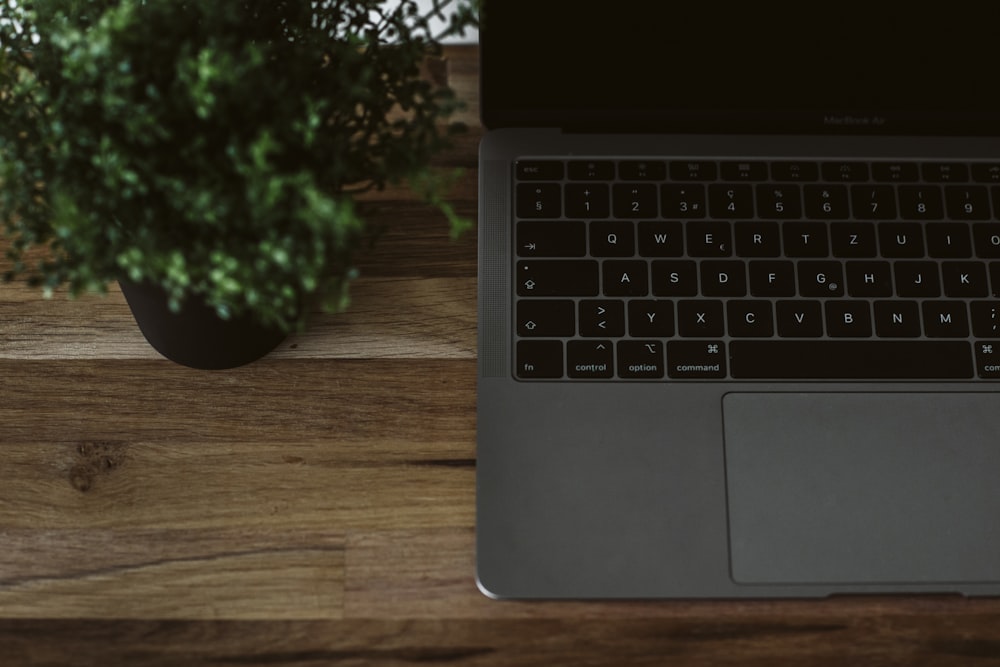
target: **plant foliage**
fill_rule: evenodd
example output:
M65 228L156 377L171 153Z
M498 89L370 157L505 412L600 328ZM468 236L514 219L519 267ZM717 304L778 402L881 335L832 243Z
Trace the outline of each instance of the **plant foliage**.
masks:
M66 284L72 294L103 289L112 280L152 281L167 289L175 306L195 294L226 316L252 311L264 323L290 330L302 325L303 304L321 295L332 308L344 306L352 259L365 226L353 200L358 193L405 181L415 186L457 226L462 224L441 197L442 180L427 164L458 127L444 122L459 107L453 92L421 77L421 64L440 52L440 39L475 23L475 10L460 0L436 0L432 12L423 15L413 0L210 0L0 0L0 218L11 240L9 280L20 274L48 291ZM28 261L37 246L47 247L43 260ZM431 32L434 19L447 25L442 33Z

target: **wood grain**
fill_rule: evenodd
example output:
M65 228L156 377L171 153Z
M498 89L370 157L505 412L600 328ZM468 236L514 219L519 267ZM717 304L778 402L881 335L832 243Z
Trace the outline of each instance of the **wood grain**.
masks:
M361 272L347 313L316 313L307 332L291 337L265 360L222 373L194 371L164 361L146 345L115 285L105 297L51 298L20 285L0 285L0 665L560 665L1000 665L1000 601L937 597L850 597L816 601L500 602L485 598L475 586L476 234L452 242L443 219L402 188L389 188L366 201L380 237L358 257ZM438 163L465 170L452 195L461 213L476 216L476 49L449 47L450 81L472 102L464 115L471 128Z

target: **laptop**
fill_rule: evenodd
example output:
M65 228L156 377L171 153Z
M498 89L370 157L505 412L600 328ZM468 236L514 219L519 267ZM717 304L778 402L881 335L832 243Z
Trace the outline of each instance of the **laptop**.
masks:
M903 593L995 595L1000 592L1000 114L994 69L996 11L986 4L961 2L923 6L900 2L777 3L691 2L485 0L481 32L481 115L487 130L480 147L477 516L477 578L482 592L494 598L569 599L825 597L838 594Z

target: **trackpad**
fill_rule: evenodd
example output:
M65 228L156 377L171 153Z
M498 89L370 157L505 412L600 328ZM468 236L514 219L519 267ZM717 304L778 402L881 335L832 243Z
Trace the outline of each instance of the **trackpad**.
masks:
M912 394L880 393L734 393L723 399L732 575L738 583L785 583L822 584L1000 582L1000 396L986 393Z

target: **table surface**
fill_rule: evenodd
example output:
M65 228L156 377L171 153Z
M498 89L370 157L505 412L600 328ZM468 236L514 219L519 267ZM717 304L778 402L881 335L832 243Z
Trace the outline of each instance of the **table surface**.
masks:
M0 665L401 664L497 665L690 664L845 665L1000 664L1000 600L969 600L952 597L849 597L815 601L499 602L485 598L474 585L476 342L476 233L453 242L441 217L399 188L377 198L372 221L387 228L373 249L363 254L351 308L341 315L317 315L306 333L295 335L260 362L230 371L195 371L163 360L145 343L119 291L71 300L59 294L49 300L21 284L0 287ZM476 46L448 47L449 81L468 102L469 131L438 163L465 169L452 197L460 213L475 218L478 123Z

